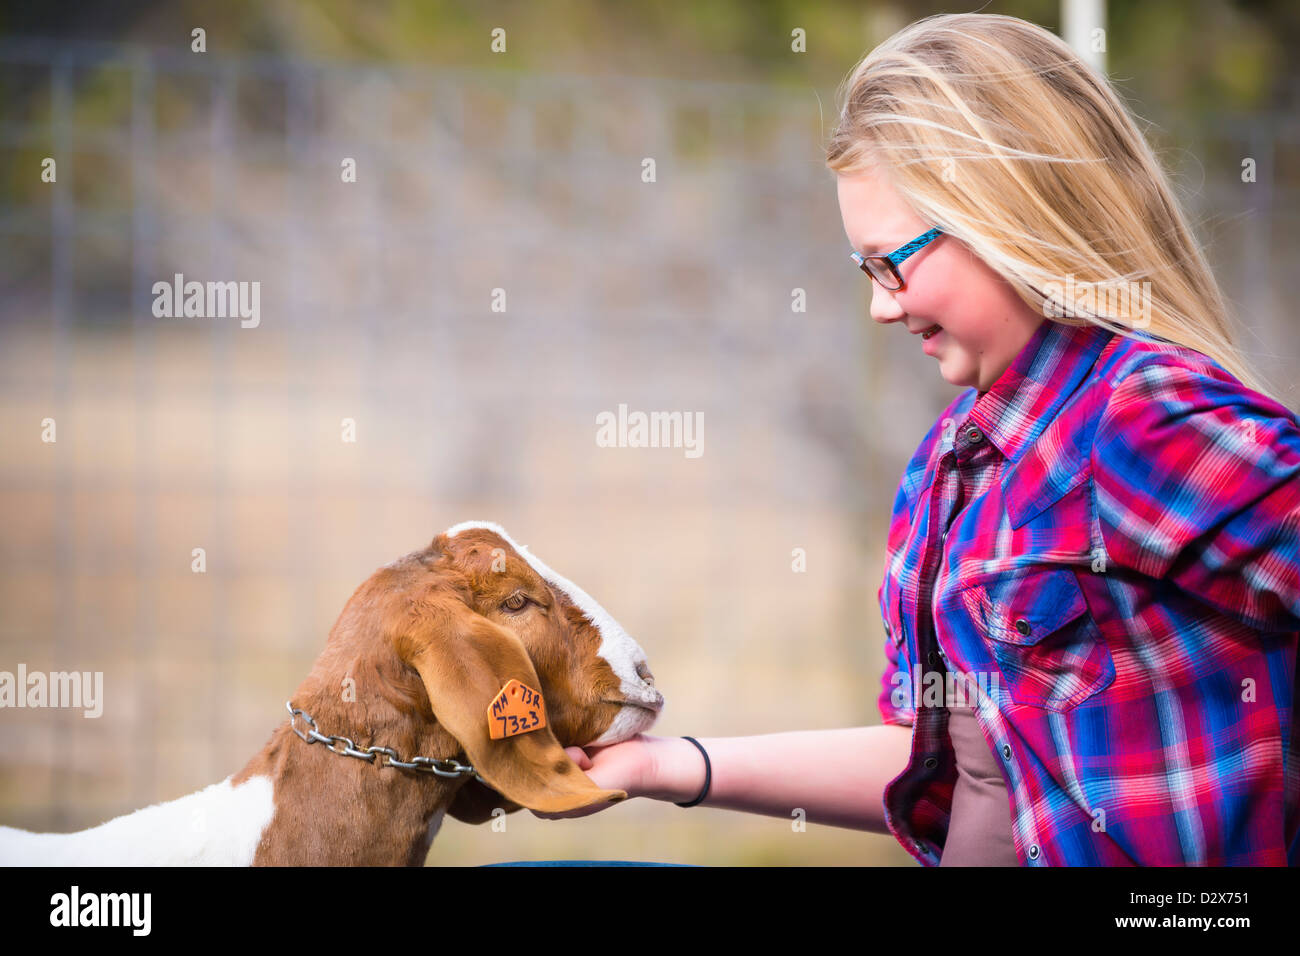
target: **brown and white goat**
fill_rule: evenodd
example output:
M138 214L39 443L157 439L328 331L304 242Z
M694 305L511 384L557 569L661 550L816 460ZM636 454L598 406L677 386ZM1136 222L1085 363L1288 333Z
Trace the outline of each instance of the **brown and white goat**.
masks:
M472 824L489 820L495 809L558 812L627 797L624 791L599 789L564 752L563 747L609 744L629 738L653 725L664 703L640 647L595 601L488 522L465 522L436 537L431 544L376 571L353 593L332 629L326 647L291 700L327 735L351 738L357 748L388 747L407 763L416 755L471 764L478 776L451 778L386 765L382 757L362 760L299 738L287 719L241 771L197 793L143 809L75 834L39 834L0 826L0 865L422 865L445 814ZM512 678L542 694L546 726L495 740L490 734L488 712L493 700Z

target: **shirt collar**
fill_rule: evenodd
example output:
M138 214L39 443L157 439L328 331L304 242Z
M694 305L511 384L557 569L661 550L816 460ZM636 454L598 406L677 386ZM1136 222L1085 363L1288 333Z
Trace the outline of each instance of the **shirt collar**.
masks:
M1093 324L1069 325L1045 318L1011 364L986 392L978 394L969 416L1006 458L1014 462L1052 420L1061 407L1095 363L1098 356L1115 333Z

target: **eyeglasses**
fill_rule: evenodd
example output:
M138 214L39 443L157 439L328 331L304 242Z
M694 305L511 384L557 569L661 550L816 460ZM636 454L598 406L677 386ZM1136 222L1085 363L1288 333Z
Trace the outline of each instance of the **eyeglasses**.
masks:
M904 289L904 281L898 269L899 264L943 234L942 230L936 228L930 230L887 255L864 256L856 251L852 252L851 256L858 264L862 271L888 291L898 291Z

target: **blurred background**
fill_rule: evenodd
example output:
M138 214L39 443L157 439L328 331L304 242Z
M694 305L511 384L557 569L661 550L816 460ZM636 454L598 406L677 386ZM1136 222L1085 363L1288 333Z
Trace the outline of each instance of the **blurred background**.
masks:
M0 822L40 830L72 830L196 790L239 770L265 742L352 590L374 570L463 519L491 519L600 601L645 647L667 706L653 734L707 737L874 724L884 641L876 600L888 518L901 468L955 390L909 337L870 322L870 284L851 261L822 147L837 113L836 88L863 54L913 18L977 8L927 2L457 3L453 2L8 4L0 18L0 671L103 671L103 717L56 709L0 710ZM1297 67L1300 15L1289 2L1161 1L1105 4L1105 70L1150 129L1236 309L1246 350L1292 409L1300 405ZM553 822L514 813L504 833L448 821L428 859L442 865L553 858L635 859L706 864L913 864L890 837L723 811L636 801L590 818ZM185 280L260 281L260 324L243 329L238 318L154 318L152 284ZM619 407L703 414L702 456L671 448L599 448L595 416ZM1061 3L1026 0L980 6L1064 31ZM56 182L42 181L43 158L56 158ZM205 549L206 573L191 571L194 548ZM794 29L806 31L806 52L791 52ZM1244 158L1256 160L1255 182L1241 181ZM505 29L505 52L492 52L493 28ZM204 29L206 53L191 50L193 29Z

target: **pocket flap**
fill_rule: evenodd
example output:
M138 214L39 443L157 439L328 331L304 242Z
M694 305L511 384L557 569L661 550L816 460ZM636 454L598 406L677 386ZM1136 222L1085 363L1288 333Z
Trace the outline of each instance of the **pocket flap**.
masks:
M1013 529L1018 529L1050 507L1089 477L1088 471L1081 465L1044 472L1034 460L1023 459L1018 465L1006 473L1002 480L1004 504Z
M1045 571L1035 569L1023 574L1012 574L1005 578L970 587L961 595L973 617L982 621L990 638L1019 646L1035 644L1085 612L1087 607L1073 570L1069 567Z

